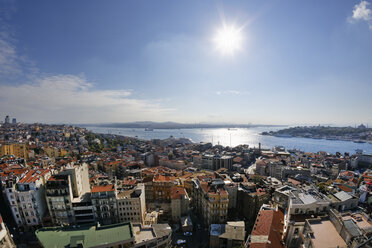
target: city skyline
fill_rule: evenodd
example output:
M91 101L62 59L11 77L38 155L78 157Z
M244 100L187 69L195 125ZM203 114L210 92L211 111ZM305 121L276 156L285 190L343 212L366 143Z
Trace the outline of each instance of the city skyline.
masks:
M173 2L169 1L149 2L126 2L114 1L109 4L96 1L67 1L51 3L47 1L27 2L1 0L0 5L0 112L1 121L8 114L24 122L67 123L106 123L144 121L194 123L313 124L354 125L358 123L372 124L372 99L368 96L372 89L371 57L372 53L372 1L329 1L301 2L291 1L247 2L239 1ZM239 36L230 35L238 32Z

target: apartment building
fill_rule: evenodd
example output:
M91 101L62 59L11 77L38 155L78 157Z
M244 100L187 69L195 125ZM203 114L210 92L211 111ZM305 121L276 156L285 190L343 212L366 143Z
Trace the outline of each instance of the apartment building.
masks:
M285 227L284 222L284 213L282 210L266 206L262 206L258 214L251 234L247 241L247 247L259 247L270 248L268 247L282 248L286 247L284 241L284 231Z
M148 212L157 211L161 212L160 219L167 221L171 218L172 214L171 209L171 191L172 187L176 185L176 177L168 175L159 174L155 175L151 181L145 183L146 191L146 204Z
M118 190L117 197L116 202L117 200L117 204L118 216L119 222L124 222L139 223L143 224L146 213L145 190L144 184L137 184L139 185L124 189Z
M175 221L180 221L182 216L183 216L187 215L189 208L190 199L184 187L174 186L171 189L171 204L172 220Z
M110 184L106 185L100 185L92 186L91 193L91 199L95 214L95 218L99 223L104 225L116 223L118 222L118 214L117 197L116 184Z
M84 163L82 164L71 164L63 168L57 175L53 175L48 181L46 185L46 197L50 214L53 224L86 224L95 222L94 209L90 197L90 189L88 169L88 165Z
M71 177L68 175L54 175L49 178L46 184L46 199L50 215L53 225L64 225L75 224L76 222L73 214L72 205L71 199L73 198L72 192L71 181Z
M204 176L200 176L192 180L194 181L192 194L193 196L193 204L198 214L202 217L203 221L206 225L223 223L227 221L228 208L229 202L229 198L228 193L224 186L224 182L220 179L213 179L213 177Z
M51 174L50 170L46 169L36 169L28 171L23 177L17 179L16 183L12 183L8 182L4 191L8 201L14 219L18 226L27 229L35 229L42 225L42 219L47 211L47 206L44 195L45 191L45 187L44 187L46 180L48 180Z
M219 169L221 168L225 168L229 170L232 170L232 165L233 163L232 156L225 155L221 155L217 154L218 155L208 154L204 154L199 158L194 157L193 160L199 165L200 163L200 167L204 169L214 170L214 171Z
M12 144L4 144L0 146L0 157L7 155L13 155L20 158L27 158L27 148L25 143L16 143Z

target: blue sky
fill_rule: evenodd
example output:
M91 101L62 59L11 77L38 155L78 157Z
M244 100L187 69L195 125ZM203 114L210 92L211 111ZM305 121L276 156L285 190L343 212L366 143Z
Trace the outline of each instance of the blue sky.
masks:
M78 123L151 121L256 123L269 124L319 124L353 125L359 123L372 123L372 1L335 0L331 1L133 1L22 1L0 0L0 118L8 114L26 122L57 122ZM217 51L213 38L224 23L241 28L243 39L240 51L228 56Z

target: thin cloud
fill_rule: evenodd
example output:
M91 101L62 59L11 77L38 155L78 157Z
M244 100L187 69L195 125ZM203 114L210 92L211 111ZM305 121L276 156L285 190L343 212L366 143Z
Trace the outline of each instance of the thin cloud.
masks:
M36 79L34 83L17 85L0 85L0 113L5 114L10 114L26 121L58 122L89 123L120 122L138 120L161 120L174 111L174 109L162 107L160 100L146 100L135 98L131 90L98 90L82 76L68 75L55 75Z
M361 1L360 3L355 5L354 7L353 14L350 20L352 22L359 21L363 21L367 22L368 25L371 30L372 30L372 10L369 8L367 7L371 4L367 1Z
M219 95L245 95L250 93L247 91L230 90L224 90L226 91L217 91L216 94Z

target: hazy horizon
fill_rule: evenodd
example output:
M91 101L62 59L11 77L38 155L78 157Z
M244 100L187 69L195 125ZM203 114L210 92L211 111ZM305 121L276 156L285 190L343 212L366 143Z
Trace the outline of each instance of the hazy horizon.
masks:
M148 2L128 1L66 1L52 2L44 0L30 1L0 0L0 120L9 115L23 122L92 124L97 123L118 123L142 121L190 123L221 123L263 125L316 125L353 126L361 124L372 124L372 69L372 1L336 0L326 1L187 1L183 2L165 1Z

